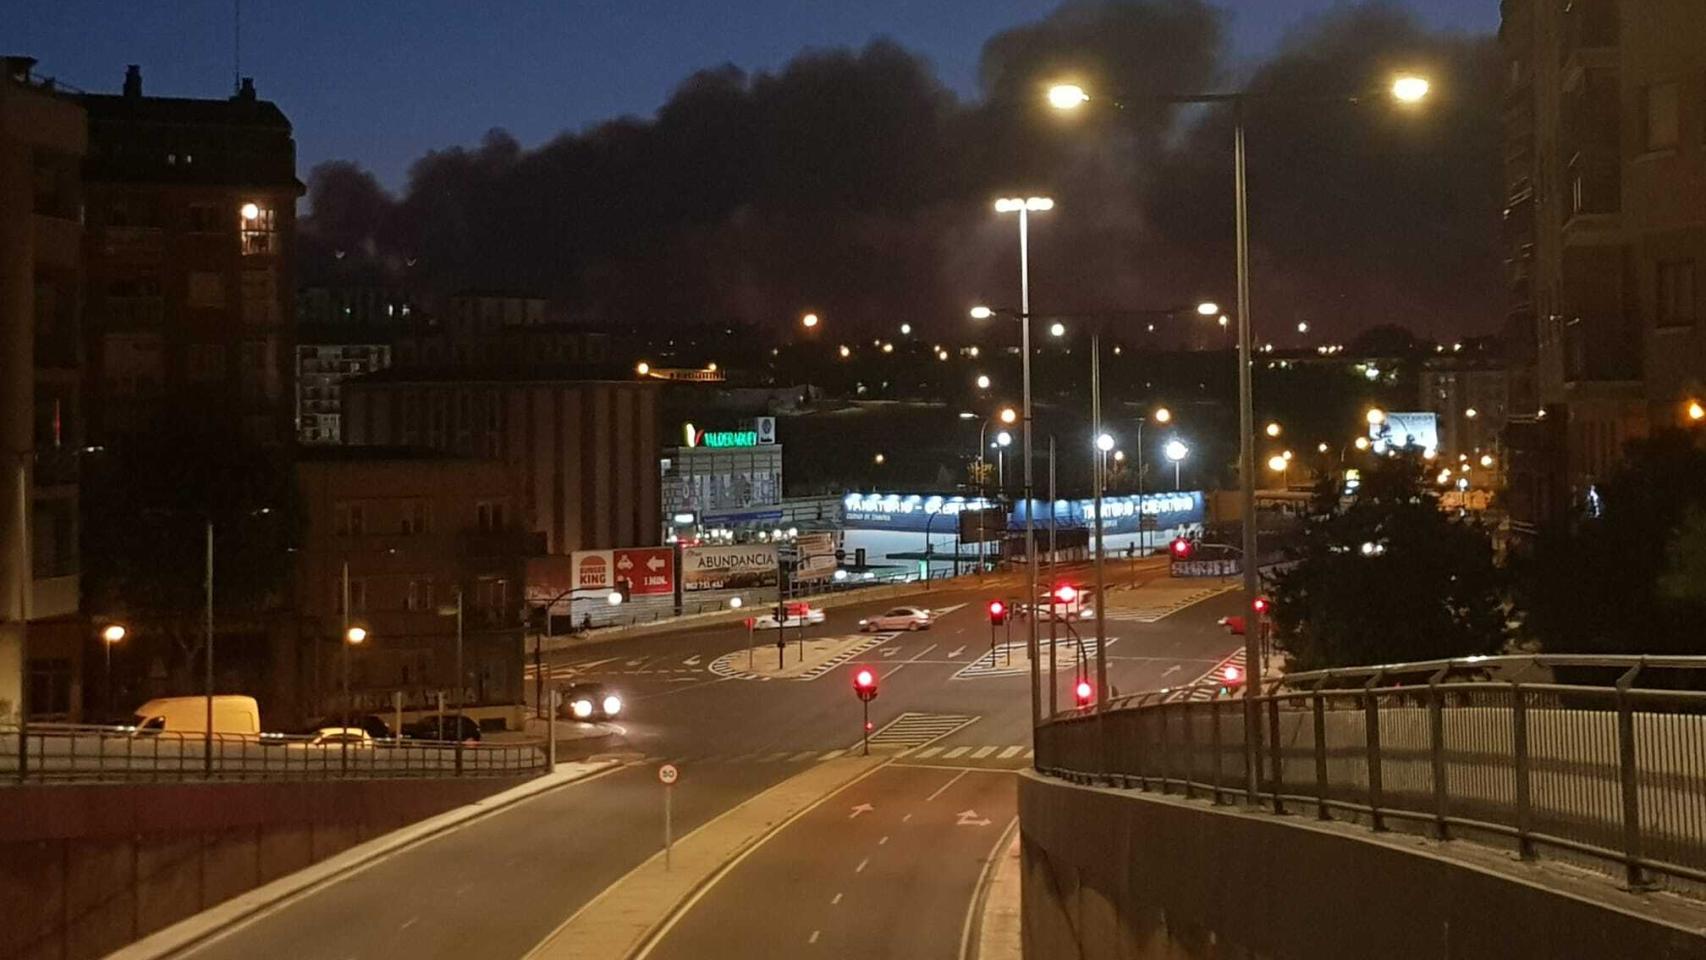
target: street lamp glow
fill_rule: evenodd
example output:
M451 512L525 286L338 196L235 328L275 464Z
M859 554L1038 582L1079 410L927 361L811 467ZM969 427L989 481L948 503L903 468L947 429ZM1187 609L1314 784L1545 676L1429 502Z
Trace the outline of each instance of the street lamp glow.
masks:
M1165 407L1161 407L1156 410L1153 415L1154 421L1160 424L1165 424L1171 421L1172 417L1171 411Z
M1221 312L1219 305L1214 302L1202 302L1197 305L1196 310L1199 315L1206 317L1213 317Z
M1431 84L1426 78L1415 75L1401 75L1394 79L1391 88L1391 93L1396 100L1403 103L1417 103L1427 97L1431 88Z
M851 349L846 345L841 345L838 350L839 356L844 359L849 358L851 354Z
M240 214L243 220L248 221L253 221L257 220L260 212L257 204L253 202L246 202L240 208Z
M1297 323L1297 331L1301 334L1305 334L1310 330L1309 325L1306 321Z
M618 591L610 591L607 596L607 603L613 607L618 606L623 603L623 595Z
M883 465L886 461L886 456L880 452L874 455L873 462L878 465Z
M1384 411L1378 408L1372 408L1366 413L1365 418L1368 424L1373 425L1378 425L1382 423L1386 420L1386 415Z
M1064 336L1066 329L1063 323L1057 321L1050 325L1049 333L1056 338Z
M1283 472L1287 469L1288 463L1286 459L1280 455L1275 455L1270 457L1267 464L1269 469L1274 472Z
M1034 196L1026 198L1003 198L995 201L994 207L997 212L1005 213L1022 211L1031 212L1037 212L1051 210L1055 204L1052 198Z
M1164 454L1170 461L1179 462L1186 458L1190 452L1188 446L1179 439L1171 439L1164 447Z
M814 313L806 313L801 320L802 326L808 329L818 327L820 320L818 315Z
M912 331L911 323L902 323L899 328L902 335L910 335Z
M123 640L127 633L126 628L119 624L111 624L104 628L101 635L104 642L108 644L114 644Z
M1483 454L1479 461L1480 465L1484 468L1491 468L1494 464L1494 458L1489 454Z
M996 436L995 441L998 446L1002 447L1006 447L1010 445L1012 441L1012 435L1007 431L1000 431Z
M1096 439L1095 443L1097 448L1105 453L1112 451L1115 444L1115 440L1110 434L1102 433Z
M1265 432L1268 437L1272 438L1276 438L1280 436L1282 432L1281 425L1277 422L1270 421L1265 427Z
M885 354L894 352L894 346L892 342L883 342L881 349Z
M1016 422L1018 418L1017 411L1011 407L1003 407L998 414L998 419L1004 424L1010 425Z
M1081 86L1074 84L1057 84L1048 89L1047 98L1051 107L1058 110L1073 110L1089 101L1090 97Z
M364 628L357 626L352 626L346 632L346 641L352 645L358 645L364 642L367 637L367 632Z
M1360 451L1365 451L1369 449L1370 443L1369 438L1362 436L1357 436L1354 441L1355 448Z
M990 388L991 384L990 378L987 375L979 374L975 381L977 388L986 390Z
M1223 314L1218 319L1218 324L1225 329L1229 324L1229 317Z
M1281 457L1288 462L1293 459L1293 453L1288 449L1282 452Z
M638 375L643 376L649 375L651 368L649 363L642 361L636 365L636 371Z
M744 602L742 598L738 596L730 597L728 601L729 608L738 610L742 607Z
M1114 450L1113 457L1116 463L1123 463L1126 457L1123 450Z
M987 306L982 305L978 305L971 308L969 312L970 316L974 319L982 320L990 318L993 314L992 309Z
M1706 419L1706 407L1698 400L1692 400L1687 404L1686 413L1689 420L1693 422L1699 422Z

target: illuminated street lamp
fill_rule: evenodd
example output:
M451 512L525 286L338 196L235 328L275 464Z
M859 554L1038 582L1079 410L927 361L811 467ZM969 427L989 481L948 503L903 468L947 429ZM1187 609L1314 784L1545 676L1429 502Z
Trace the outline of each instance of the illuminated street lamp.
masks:
M1171 411L1165 407L1160 407L1154 412L1154 421L1160 424L1165 424L1170 422L1172 418Z
M1698 400L1690 400L1687 404L1685 411L1688 420L1695 423L1699 423L1706 419L1706 407Z
M651 371L651 366L646 362L642 361L636 365L636 373L640 376L644 377L649 375Z
M1175 491L1181 489L1181 470L1182 462L1189 454L1189 447L1177 437L1168 441L1164 447L1163 452L1167 459L1173 462L1175 466Z
M990 379L987 375L979 374L975 381L977 387L981 390L988 390L992 384Z
M1378 408L1371 408L1365 415L1366 422L1372 426L1376 426L1384 422L1387 418L1385 412Z
M352 696L350 690L351 650L365 642L369 633L363 626L347 626L344 632L342 648L342 697L344 708L343 722L342 726L347 729L350 725L353 708ZM345 752L347 762L347 744Z
M1196 308L1198 314L1205 317L1213 317L1221 312L1219 305L1214 302L1204 302L1199 304Z
M1052 323L1049 329L1050 335L1057 338L1064 336L1066 329L1063 323L1057 321Z
M1409 104L1417 103L1426 98L1430 91L1431 85L1427 79L1414 75L1402 75L1394 79L1391 88L1391 94L1399 102Z
M1489 454L1483 454L1479 461L1481 467L1486 468L1491 468L1495 462L1494 458Z
M127 635L127 630L122 624L112 623L101 630L101 638L103 642L105 665L105 702L104 707L109 714L113 712L112 681L112 671L111 667L112 649L115 645L123 641Z
M608 593L606 599L608 604L612 607L620 606L624 601L623 594L619 591L612 590Z
M1061 110L1074 110L1090 99L1089 95L1081 86L1074 84L1058 84L1051 87L1046 94L1051 107Z
M899 328L900 332L903 336L910 335L912 331L912 326L908 323L902 323Z
M1464 416L1468 419L1475 419L1478 415L1478 410L1473 407L1465 409Z
M1278 422L1270 421L1265 427L1264 431L1269 438L1276 438L1280 436L1282 432L1282 427Z
M841 345L838 349L838 354L842 359L846 359L850 357L852 352L849 346L845 345Z
M1097 449L1104 453L1112 451L1115 444L1115 440L1110 434L1102 433L1096 438L1095 443Z
M1370 446L1370 440L1365 436L1359 436L1354 439L1353 444L1357 450L1362 451L1368 450Z

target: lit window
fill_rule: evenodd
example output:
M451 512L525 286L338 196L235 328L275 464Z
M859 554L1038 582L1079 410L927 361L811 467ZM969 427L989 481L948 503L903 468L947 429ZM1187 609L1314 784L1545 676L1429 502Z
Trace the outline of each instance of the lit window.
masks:
M246 256L253 255L267 255L276 253L275 211L271 207L249 202L240 206L238 214L241 253Z

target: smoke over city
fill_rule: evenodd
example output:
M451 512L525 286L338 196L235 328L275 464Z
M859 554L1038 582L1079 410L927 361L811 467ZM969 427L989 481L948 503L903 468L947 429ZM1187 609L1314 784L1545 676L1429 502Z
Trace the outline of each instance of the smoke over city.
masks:
M844 331L869 332L903 322L944 334L961 324L967 304L1017 301L1017 237L1011 218L994 215L989 201L1006 193L1048 193L1059 206L1033 220L1032 269L1036 310L1151 308L1232 296L1232 121L1228 107L1165 107L1155 96L1232 88L1277 95L1247 105L1257 330L1289 330L1300 320L1332 338L1391 321L1440 337L1496 327L1499 291L1497 53L1490 37L1429 32L1396 6L1368 3L1301 26L1267 62L1241 65L1228 58L1225 12L1200 0L1067 3L1043 20L990 37L982 50L979 97L967 102L942 85L924 59L884 39L858 49L807 50L774 73L719 67L690 75L652 118L621 117L529 149L496 129L476 147L435 150L415 163L403 195L393 197L355 162L324 163L313 171L303 237L304 281L374 280L440 293L473 286L544 293L574 318L646 328L731 319L778 327L813 309ZM1426 71L1437 95L1421 106L1401 109L1376 94L1398 69ZM1041 95L1056 80L1080 82L1094 99L1072 115L1049 112ZM1303 102L1297 98L1367 93L1361 104Z

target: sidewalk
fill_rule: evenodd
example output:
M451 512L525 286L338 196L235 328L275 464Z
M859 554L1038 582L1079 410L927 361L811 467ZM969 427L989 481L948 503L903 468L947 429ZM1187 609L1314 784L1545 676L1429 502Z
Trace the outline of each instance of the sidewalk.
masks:
M984 901L974 956L979 960L1022 960L1021 839L1016 829L1011 842L998 856L999 860Z
M704 890L770 836L837 791L888 762L886 757L848 757L821 763L749 799L676 841L666 870L661 850L587 903L527 955L527 960L623 960L648 944Z

